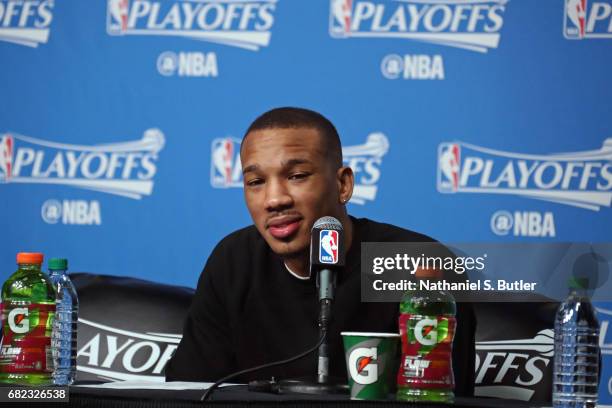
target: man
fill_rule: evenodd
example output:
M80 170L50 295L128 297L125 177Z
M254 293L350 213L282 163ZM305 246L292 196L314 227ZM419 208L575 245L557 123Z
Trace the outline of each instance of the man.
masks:
M368 241L389 242L417 242L434 241L429 237L389 225L349 216L345 207L353 191L354 179L352 169L343 166L340 141L336 130L330 121L316 112L295 108L278 108L265 113L253 122L244 136L240 152L243 169L245 202L255 225L231 233L216 246L204 269L186 321L182 340L166 370L166 380L215 381L230 373L296 355L316 344L319 337L317 322L319 309L315 277L310 276L309 254L310 232L314 222L322 216L333 216L341 222L345 230L346 266L338 275L329 340L331 358L329 370L332 376L347 378L340 331L398 332L398 305L391 303L361 303L360 298L360 243ZM453 359L457 395L471 395L473 391L474 356L474 320L471 308L458 305L458 322ZM316 352L293 363L248 375L237 380L302 377L316 374Z

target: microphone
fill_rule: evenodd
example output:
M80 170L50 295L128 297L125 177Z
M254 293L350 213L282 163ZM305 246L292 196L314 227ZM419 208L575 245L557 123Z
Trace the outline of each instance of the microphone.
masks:
M334 217L325 216L319 219L314 223L311 232L310 259L310 270L311 276L316 272L316 283L319 290L319 302L320 306L319 319L319 327L320 337L327 333L331 319L331 306L333 301L336 282L336 271L345 266L344 230L342 224ZM327 336L318 348L318 360L317 381L321 384L327 383L329 379L329 353Z

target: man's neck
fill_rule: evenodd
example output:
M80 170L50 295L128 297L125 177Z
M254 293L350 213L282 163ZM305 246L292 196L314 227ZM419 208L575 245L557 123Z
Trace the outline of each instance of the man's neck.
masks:
M295 274L304 277L310 277L310 252L309 250L297 257L285 258L284 261L285 265ZM344 254L348 253L352 243L353 237L353 224L348 214L346 214L339 219L344 229L345 245Z

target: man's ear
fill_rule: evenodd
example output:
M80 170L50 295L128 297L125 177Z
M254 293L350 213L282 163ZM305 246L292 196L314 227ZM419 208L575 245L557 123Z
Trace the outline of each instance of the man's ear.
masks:
M352 196L354 185L354 173L350 167L342 167L338 169L336 176L340 202L341 204L345 204L349 201Z

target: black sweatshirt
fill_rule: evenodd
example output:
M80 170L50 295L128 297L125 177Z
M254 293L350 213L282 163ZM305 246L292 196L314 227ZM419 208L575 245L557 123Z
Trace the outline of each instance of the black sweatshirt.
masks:
M315 279L302 280L292 275L278 256L274 254L253 225L232 233L222 240L212 252L200 277L194 298L185 323L182 340L165 370L167 381L215 381L230 373L296 355L316 344L319 338L318 323L319 302ZM338 274L333 309L333 319L328 337L331 357L329 367L330 375L346 379L346 368L340 331L398 332L398 303L361 303L360 298L360 242L428 242L434 240L424 235L366 219L352 219L354 228L353 242L346 256L346 268ZM475 319L471 305L458 303L457 308L457 329L453 346L453 366L457 396L473 395L475 354L474 347ZM255 379L285 379L308 376L315 377L317 369L317 352L287 365L260 371L235 379L236 383Z

